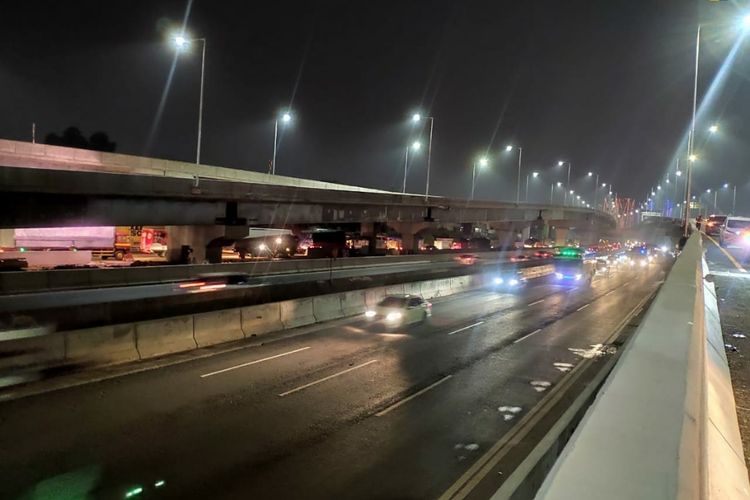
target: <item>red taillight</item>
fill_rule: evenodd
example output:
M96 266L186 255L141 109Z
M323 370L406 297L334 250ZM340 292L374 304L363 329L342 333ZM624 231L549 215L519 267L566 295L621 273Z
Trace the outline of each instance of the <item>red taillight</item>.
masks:
M200 287L205 285L207 283L203 282L191 282L189 283L183 283L179 285L179 288L187 288Z

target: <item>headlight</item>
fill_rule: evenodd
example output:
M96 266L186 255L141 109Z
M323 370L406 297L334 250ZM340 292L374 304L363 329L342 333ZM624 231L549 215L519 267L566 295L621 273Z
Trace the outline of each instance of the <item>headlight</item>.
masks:
M669 249L668 246L664 245L662 246L661 247L661 251L664 253L668 252Z
M515 286L518 285L519 281L516 279L511 279L509 282L509 283L511 286Z
M643 267L645 267L648 263L649 262L645 260L641 260L640 262L640 266Z
M558 279L563 279L563 274L559 272L555 272L555 277Z
M500 285L504 283L504 282L503 278L499 277L495 277L493 281L495 285Z
M580 273L575 275L575 280L580 280L582 277L582 273L581 275Z
M368 318L372 318L376 316L376 312L373 310L368 310L365 312L365 316Z
M386 320L389 321L396 321L402 318L402 314L399 312L391 312L386 315Z

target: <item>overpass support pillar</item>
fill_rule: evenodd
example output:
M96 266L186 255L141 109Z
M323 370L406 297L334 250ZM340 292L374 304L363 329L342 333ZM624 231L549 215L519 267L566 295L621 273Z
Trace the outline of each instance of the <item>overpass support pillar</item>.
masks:
M225 233L225 227L217 225L195 225L191 226L167 226L168 261L174 263L179 263L183 261L184 257L182 248L185 246L192 248L192 253L191 260L195 263L202 263L207 260L207 250L209 243L218 238L224 237Z
M417 245L417 233L423 229L430 226L431 224L427 222L404 222L394 221L387 224L401 235L403 249L404 253L414 253L418 250Z
M15 243L15 229L0 229L0 248L5 247L14 247Z

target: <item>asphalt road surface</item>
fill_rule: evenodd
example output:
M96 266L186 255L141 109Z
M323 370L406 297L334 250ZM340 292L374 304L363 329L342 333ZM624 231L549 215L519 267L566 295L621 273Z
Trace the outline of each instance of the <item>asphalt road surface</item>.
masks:
M93 383L0 403L0 498L47 497L125 498L127 492L141 487L140 498L438 498L580 362L608 351L601 345L663 280L663 271L654 266L638 271L626 270L595 278L592 286L564 287L547 283L531 284L516 293L479 290L435 301L433 317L427 322L385 332L359 318L323 326L306 334L279 338L272 342Z
M738 417L745 454L746 465L750 467L750 392L750 310L748 306L750 302L750 254L750 248L729 248L723 249L718 246L718 240L704 235L705 256L710 272L714 277L724 341L728 347L726 353L728 358Z
M188 290L180 289L173 283L134 285L128 286L59 291L47 291L39 293L29 293L6 295L0 295L0 312L29 311L54 307L72 307L85 304L98 304L146 298L152 298L189 293ZM230 285L227 289L251 286L269 286L279 284L305 282L333 278L344 278L406 272L412 271L450 269L462 265L452 261L433 262L428 259L405 263L365 265L340 269L306 272L300 272L270 275L262 275L252 278L248 285Z

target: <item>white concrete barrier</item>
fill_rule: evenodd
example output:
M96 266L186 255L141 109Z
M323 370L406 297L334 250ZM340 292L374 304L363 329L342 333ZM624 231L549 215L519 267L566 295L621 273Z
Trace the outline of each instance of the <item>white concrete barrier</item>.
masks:
M438 284L436 280L429 280L420 282L420 293L423 298L427 299L431 299L439 296Z
M65 361L76 363L89 363L99 365L127 362L141 359L136 348L135 330L135 324L111 325L65 332Z
M305 298L303 299L296 299L279 302L280 308L281 321L285 329L293 328L311 324L315 322L315 318L313 310L313 298Z
M385 287L386 291L386 295L400 295L404 294L404 285L402 284L397 284L395 285L390 285Z
M364 313L366 308L365 299L365 292L362 290L356 290L354 291L344 292L339 295L341 306L342 316L350 316Z
M208 346L243 339L244 337L242 326L241 311L240 307L197 314L193 315L194 321L193 325L195 341L198 347Z
M279 303L270 303L245 307L241 308L241 314L242 330L246 338L257 336L276 331L282 330L284 326L281 320L281 311Z
M193 321L193 316L187 315L136 323L136 347L142 359L149 358L198 348L194 338Z
M421 287L420 282L413 282L409 283L403 283L403 289L404 293L408 295L417 295L417 296L421 295Z
M0 373L5 370L25 367L44 366L56 366L62 364L65 359L65 336L61 333L54 333L47 335L0 342Z
M343 315L339 294L327 294L313 297L313 312L316 322L321 322L341 318Z
M750 489L738 427L734 398L722 339L713 286L704 282L705 263L702 259L702 247L699 233L695 233L688 242L635 334L627 344L619 360L542 485L535 498L548 500L605 498L613 500L648 499L750 499Z
M379 303L386 295L386 289L383 287L376 287L364 290L365 296L365 303L366 307L373 307Z

